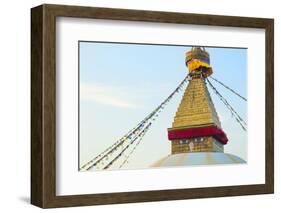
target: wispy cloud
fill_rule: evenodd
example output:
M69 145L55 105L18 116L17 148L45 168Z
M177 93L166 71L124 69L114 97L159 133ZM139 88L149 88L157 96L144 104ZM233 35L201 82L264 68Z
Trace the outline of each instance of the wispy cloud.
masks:
M95 85L82 83L80 86L80 97L82 101L92 101L101 104L108 105L116 107L125 108L137 108L137 105L133 103L133 102L128 94L128 90L125 88L108 86L104 85Z

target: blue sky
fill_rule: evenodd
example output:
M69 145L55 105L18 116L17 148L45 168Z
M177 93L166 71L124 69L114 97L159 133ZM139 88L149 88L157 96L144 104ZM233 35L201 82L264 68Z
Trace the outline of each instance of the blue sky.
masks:
M145 45L135 44L104 43L90 42L80 42L79 48L80 54L80 148L80 163L83 164L98 154L121 137L132 128L165 99L185 77L188 71L185 65L185 52L190 51L190 46ZM170 142L167 138L167 128L171 126L173 119L182 96L181 92L172 100L154 123L129 161L126 168L145 168L161 158L170 154ZM247 50L235 48L206 48L210 55L213 72L213 76L246 97L247 97ZM228 136L230 142L225 147L225 152L233 154L247 160L247 134L242 130L229 111L209 88L210 93L220 118L224 130ZM236 96L215 82L211 82L228 100L244 119L247 120L247 104Z

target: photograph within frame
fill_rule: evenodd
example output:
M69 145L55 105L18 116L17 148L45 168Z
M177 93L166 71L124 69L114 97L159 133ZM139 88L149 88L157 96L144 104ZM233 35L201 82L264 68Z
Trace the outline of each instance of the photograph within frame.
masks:
M153 44L113 42L79 41L79 126L79 161L78 165L79 171L111 170L122 169L138 169L163 167L235 164L246 163L247 155L247 135L246 131L247 115L247 48L239 47L202 47L189 45ZM143 143L146 134L151 127L155 133L148 133L146 144L138 150L136 149ZM233 145L228 143L229 139L222 126L227 129ZM216 76L217 76L233 88L218 80ZM114 143L105 143L119 137ZM218 71L214 78L213 69ZM131 130L129 125L137 124ZM157 105L156 100L160 101L160 105ZM157 125L157 120L163 123ZM219 112L215 109L218 104ZM182 72L174 73L181 69ZM131 157L136 153L137 157ZM140 115L146 118L141 119Z

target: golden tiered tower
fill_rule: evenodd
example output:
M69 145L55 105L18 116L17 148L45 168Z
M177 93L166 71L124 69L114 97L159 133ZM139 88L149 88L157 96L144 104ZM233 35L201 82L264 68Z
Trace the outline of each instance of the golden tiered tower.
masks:
M204 48L194 47L186 54L186 64L189 70L190 80L177 111L172 124L172 128L168 128L168 137L172 144L172 154L190 152L223 152L223 145L227 143L228 140L226 135L221 128L220 121L209 93L204 79L212 74L212 70L210 63L209 55Z

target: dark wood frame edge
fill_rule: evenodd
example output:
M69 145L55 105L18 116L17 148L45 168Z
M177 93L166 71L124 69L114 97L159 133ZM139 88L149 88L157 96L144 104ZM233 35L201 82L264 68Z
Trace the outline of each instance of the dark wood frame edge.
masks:
M226 16L206 15L134 10L103 8L57 5L46 5L46 4L31 9L31 203L39 207L45 208L107 204L141 202L171 200L214 197L262 194L274 193L274 76L274 19ZM257 185L229 186L188 189L178 189L151 191L93 194L61 196L56 196L56 142L55 138L56 132L56 99L55 93L56 89L55 66L55 33L56 17L60 16L67 17L104 19L136 21L143 21L165 23L239 27L258 28L263 28L266 32L266 134L266 183Z

